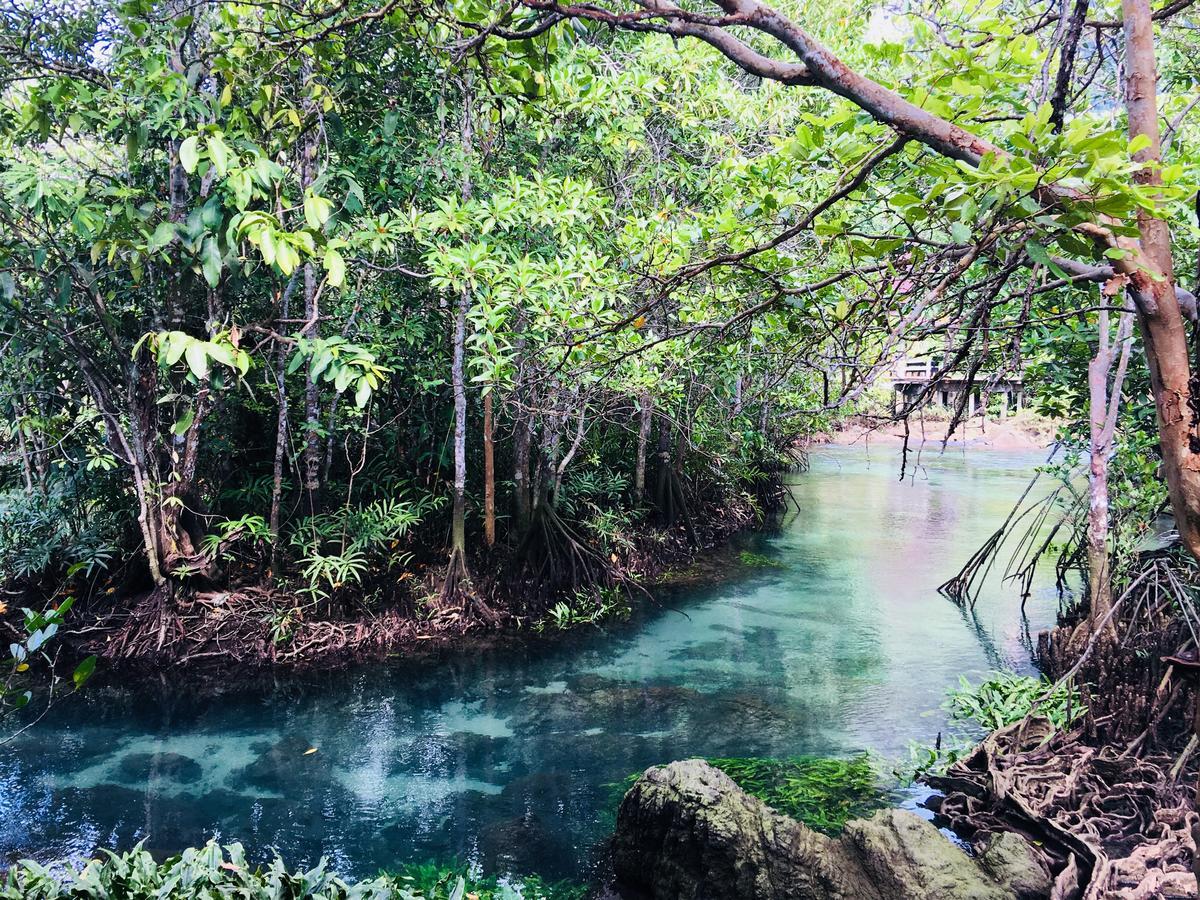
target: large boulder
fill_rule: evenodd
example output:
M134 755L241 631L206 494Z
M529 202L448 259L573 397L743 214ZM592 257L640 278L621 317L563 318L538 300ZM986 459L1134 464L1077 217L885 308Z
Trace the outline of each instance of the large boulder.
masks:
M658 900L1010 900L1049 897L1050 879L1036 852L1017 835L1003 835L974 860L948 840L929 822L909 811L888 810L848 823L840 837L830 838L776 812L739 788L730 777L699 759L648 769L624 798L619 811L613 849L614 866L618 879Z

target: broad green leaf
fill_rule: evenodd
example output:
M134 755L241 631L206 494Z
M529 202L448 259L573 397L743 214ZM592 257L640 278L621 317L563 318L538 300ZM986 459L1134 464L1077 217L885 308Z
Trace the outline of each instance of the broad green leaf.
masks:
M195 417L195 410L189 407L185 412L181 418L174 424L171 430L177 436L183 436L191 426Z
M179 155L180 163L187 173L194 173L197 167L199 159L198 137L194 135L182 141L179 148Z
M323 262L324 266L327 271L327 278L330 286L339 287L344 283L345 273L345 263L340 253L336 250L331 248L326 251Z
M93 655L82 660L74 671L72 675L74 686L78 689L91 677L95 670L97 663L97 656Z
M216 239L210 236L205 239L201 254L201 265L203 274L206 281L211 288L216 288L220 281L222 265L221 256Z
M218 176L223 178L227 174L231 151L220 134L214 134L208 137L206 144L209 156L212 161Z
M195 341L187 346L185 354L187 364L192 374L198 379L202 379L208 375L209 369L209 361L203 342Z
M311 229L319 231L331 215L333 206L328 199L309 193L305 197L303 203L303 209L306 222Z

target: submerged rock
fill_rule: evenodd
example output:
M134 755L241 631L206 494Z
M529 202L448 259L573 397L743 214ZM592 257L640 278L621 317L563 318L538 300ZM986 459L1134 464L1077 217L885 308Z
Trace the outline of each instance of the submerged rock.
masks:
M660 900L1010 900L1049 897L1050 878L1033 849L1016 835L1002 835L975 861L952 844L929 822L906 810L884 810L867 819L852 820L839 838L826 837L775 811L740 789L731 778L700 759L648 769L624 798L619 811L613 850L614 867L619 880Z
M192 784L200 780L204 772L200 763L188 756L172 752L155 753L138 752L126 754L122 757L117 767L118 776L125 782L147 782L154 778L166 778L182 784Z

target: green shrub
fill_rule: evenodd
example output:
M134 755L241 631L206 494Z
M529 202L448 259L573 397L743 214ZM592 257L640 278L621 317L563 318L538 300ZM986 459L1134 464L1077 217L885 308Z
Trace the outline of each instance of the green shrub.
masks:
M277 856L266 868L248 864L241 844L223 846L211 841L202 848L191 848L159 865L140 846L125 854L105 853L105 859L90 861L80 872L66 872L27 861L13 865L0 884L0 900L77 900L214 900L221 897L242 900L450 900L465 900L472 895L479 900L583 900L586 890L580 886L548 884L535 877L511 883L476 877L467 868L429 864L412 866L365 881L350 884L328 869L324 859L309 871L289 872Z

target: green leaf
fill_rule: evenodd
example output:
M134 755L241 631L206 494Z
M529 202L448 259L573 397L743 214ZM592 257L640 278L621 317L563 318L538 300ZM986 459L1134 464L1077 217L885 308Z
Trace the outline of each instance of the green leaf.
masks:
M339 287L344 283L345 275L345 264L343 258L337 250L332 249L328 249L325 254L323 262L324 266L327 271L327 275L328 283L333 287Z
M160 343L160 354L168 367L176 364L182 357L187 347L193 340L190 336L180 332L170 332L165 335Z
M194 173L197 167L199 159L198 138L194 135L187 138L180 144L179 151L179 155L180 163L188 174Z
M147 249L151 252L155 252L167 246L175 238L176 230L174 223L167 221L159 222L148 243Z
M209 361L203 342L195 341L187 346L185 353L187 364L192 373L196 378L201 379L207 376L209 371Z
M220 280L222 265L221 256L216 239L210 236L205 239L201 254L201 265L203 274L206 281L211 288L216 288Z
M93 655L82 660L72 674L73 682L77 690L90 678L94 672L97 664L97 656Z
M213 134L207 140L207 146L208 152L218 176L223 178L227 174L230 156L230 149L220 134Z
M371 388L369 382L364 378L359 380L355 395L355 402L357 407L361 409L364 408L371 395Z
M303 207L305 219L309 227L315 231L319 231L331 215L333 206L331 202L325 198L309 193L303 201Z
M189 408L183 415L174 425L171 430L177 436L183 436L191 426L195 417L194 409Z
M1139 134L1129 141L1128 151L1131 156L1147 148L1151 145L1151 140L1146 134Z

